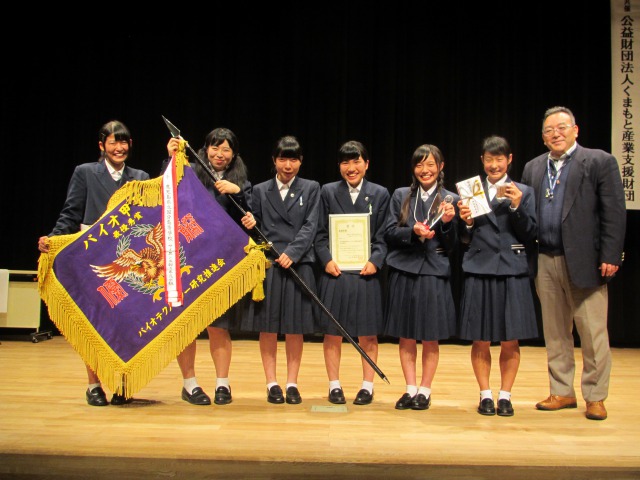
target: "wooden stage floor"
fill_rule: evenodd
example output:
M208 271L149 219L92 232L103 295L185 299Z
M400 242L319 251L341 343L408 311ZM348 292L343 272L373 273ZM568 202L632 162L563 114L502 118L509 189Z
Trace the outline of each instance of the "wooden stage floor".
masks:
M610 418L600 422L585 419L585 404L579 399L579 408L552 412L536 411L534 404L548 395L545 349L537 346L522 347L522 363L513 393L515 417L487 417L477 414L478 389L470 364L468 345L442 344L439 368L434 382L431 408L426 411L395 411L394 405L405 389L395 343L382 343L377 364L390 381L389 385L376 377L374 403L360 407L351 403L361 383L359 354L348 342L343 345L342 383L348 400L346 406L333 406L326 399L328 387L320 342L306 342L299 384L304 403L297 405L268 404L258 344L255 340L235 340L231 374L233 403L226 406L193 406L180 399L182 379L175 359L135 396L136 402L125 406L91 407L85 403L86 374L82 361L62 336L36 343L3 339L0 345L0 479L297 479L484 479L640 479L640 349L613 349L613 374L607 407ZM196 367L200 384L211 396L215 390L215 375L207 340L199 339ZM499 347L492 347L494 358L492 386L496 395L499 388L497 361ZM284 379L284 343L279 343L279 379Z

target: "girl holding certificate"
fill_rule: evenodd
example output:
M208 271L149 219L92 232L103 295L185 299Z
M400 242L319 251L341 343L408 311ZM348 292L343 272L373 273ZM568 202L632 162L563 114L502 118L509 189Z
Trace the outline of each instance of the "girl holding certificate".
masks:
M319 296L324 304L337 318L350 335L358 338L359 345L375 363L378 353L378 335L382 334L384 326L381 274L387 251L387 246L384 237L384 223L390 197L388 189L364 179L369 165L369 155L363 144L357 141L348 141L340 147L338 154L338 165L342 180L322 186L317 236L315 240L315 251L323 270L319 279ZM322 313L319 319L321 330L324 334L323 346L326 369L329 381L328 401L337 405L346 403L339 375L343 337L339 330L326 314ZM335 219L342 219L347 225L362 221L368 228L368 243L358 242L366 252L351 252L354 258L347 258L341 263L340 248L351 251L348 246L340 245L337 233L330 228L330 215ZM357 405L369 405L373 398L374 370L366 360L362 358L363 378L362 385L353 402ZM362 232L362 226L359 222L352 229Z
M309 288L315 291L315 280L313 266L315 259L313 244L317 230L320 186L318 182L301 178L297 176L303 159L302 148L295 136L285 136L278 140L271 157L276 171L275 177L254 186L251 198L251 210L257 221L259 228L274 246L279 255L268 269L265 284L265 300L251 303L253 310L243 320L243 330L260 332L259 339L260 349L267 386L267 402L279 404L300 404L302 400L297 383L303 350L303 334L316 333L317 328L314 319L314 307L311 299L288 270L292 266ZM278 335L284 335L287 364L287 381L284 395L276 377L276 361Z
M465 279L460 311L460 338L473 341L471 352L471 362L480 390L479 414L488 415L512 416L514 412L511 401L511 391L520 363L519 339L538 337L537 325L530 282L530 272L527 257L537 234L537 224L533 189L523 184L512 182L507 174L512 161L511 149L506 139L494 135L484 139L481 159L487 178L485 188L491 209L489 213L472 218L470 209L461 202L459 206L461 219L465 223L460 225L460 240L466 247L462 263ZM490 342L500 342L500 363L501 384L496 411L489 382L491 367Z
M385 334L399 339L399 354L407 390L396 403L395 409L427 410L431 403L431 388L439 358L439 341L454 336L456 328L456 313L449 280L451 269L448 254L454 250L457 244L457 226L455 204L459 199L458 195L443 188L444 169L444 158L439 148L434 145L425 144L417 148L413 154L411 162L413 176L411 186L396 189L392 195L386 221L385 236L388 246L387 263L389 267L388 288L389 294L385 312L386 320ZM417 383L417 341L422 343L421 365L422 369L420 384Z

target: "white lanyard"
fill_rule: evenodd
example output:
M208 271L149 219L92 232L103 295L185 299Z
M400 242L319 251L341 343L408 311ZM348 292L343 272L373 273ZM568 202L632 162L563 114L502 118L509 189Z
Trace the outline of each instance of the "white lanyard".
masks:
M561 171L567 163L566 159L560 167L556 171L555 165L552 163L554 162L551 158L548 160L548 164L547 173L549 186L546 190L545 194L545 198L553 199L555 186L560 183L560 177Z
M419 193L416 197L416 201L414 205L414 219L417 223L417 211L418 198L419 196L421 202L422 200L422 187L419 188ZM438 195L433 195L433 198L431 204L427 210L427 216L428 218L428 213L431 209L431 207L437 196Z

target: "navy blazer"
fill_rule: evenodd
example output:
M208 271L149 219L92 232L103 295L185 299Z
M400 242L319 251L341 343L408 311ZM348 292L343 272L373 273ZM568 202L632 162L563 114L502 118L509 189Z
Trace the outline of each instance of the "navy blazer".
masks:
M115 182L108 170L104 160L82 164L75 167L74 171L69 183L65 203L54 228L48 236L76 233L81 229L81 225L93 225L105 211L112 195L124 184L133 180L149 180L149 175L145 171L125 166L122 172L122 178L120 182Z
M410 187L402 187L395 190L390 201L389 208L385 222L385 239L389 247L386 262L389 266L403 271L415 274L425 274L446 277L450 277L451 269L448 255L457 245L458 240L457 231L457 206L456 215L451 222L444 224L440 221L434 227L436 234L431 240L422 241L413 231L413 227L416 222L414 211L418 217L417 221L423 221L427 216L427 212L422 211L422 199L416 204L419 188L411 196L409 207L409 214L405 225L397 226L403 201L410 193ZM458 195L443 188L440 196L450 195L454 198L453 203L455 207L459 199Z
M320 211L318 223L318 230L315 241L315 250L319 261L323 267L332 259L329 242L329 214L343 214L370 213L369 223L370 231L371 251L369 260L379 270L383 267L387 251L387 245L384 239L385 220L390 198L388 190L384 187L364 179L359 193L354 204L351 198L348 183L343 180L323 185L321 191Z
M536 271L530 271L527 254L525 247L531 250L537 235L537 223L535 207L535 198L533 189L523 184L513 182L522 192L522 198L518 208L514 211L510 210L511 203L508 199L500 201L494 198L490 203L492 211L486 214L474 218L473 228L468 228L465 222L459 221L460 242L465 248L462 264L463 271L470 274L489 275L522 276L526 275L533 276ZM489 203L488 189L484 190Z
M283 202L275 178L253 186L251 198L251 210L258 224L258 227L280 254L285 253L294 263L315 262L313 244L317 231L320 195L320 186L318 182L301 178L296 176L291 185Z
M620 171L617 161L611 154L601 150L584 148L578 144L570 160L573 164L569 170L565 185L561 228L565 259L570 279L578 288L594 288L609 281L612 277L602 277L599 268L601 263L621 265L623 259L624 241L626 226L626 206ZM525 165L521 181L535 190L537 211L543 188L542 182L547 180L548 152L531 160Z

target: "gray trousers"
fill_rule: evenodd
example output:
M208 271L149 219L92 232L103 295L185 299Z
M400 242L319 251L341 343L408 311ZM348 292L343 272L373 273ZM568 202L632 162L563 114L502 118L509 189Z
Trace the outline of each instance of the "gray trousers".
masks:
M541 306L544 336L547 353L548 369L551 394L568 397L576 397L574 386L575 360L573 329L574 321L580 340L583 366L581 380L581 392L585 401L598 401L607 399L612 362L607 326L608 292L606 284L595 288L577 288L571 283L567 270L564 256L555 256L540 254L538 262L538 272L535 283Z

